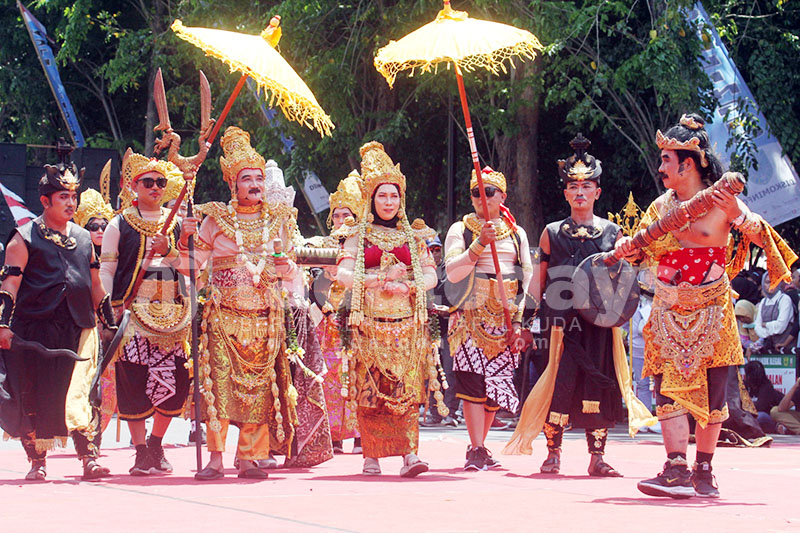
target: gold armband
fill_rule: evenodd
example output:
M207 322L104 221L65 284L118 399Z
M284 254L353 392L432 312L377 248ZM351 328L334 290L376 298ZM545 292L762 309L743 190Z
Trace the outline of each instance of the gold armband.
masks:
M485 248L485 246L481 244L479 240L477 239L473 241L469 247L469 250L477 256L480 256L483 252Z
M106 262L116 262L118 261L119 253L117 252L108 252L100 255L100 261L101 263Z
M762 220L760 216L756 214L751 211L749 211L745 217L743 222L735 227L737 230L744 234L750 235L760 233L762 226L761 222Z

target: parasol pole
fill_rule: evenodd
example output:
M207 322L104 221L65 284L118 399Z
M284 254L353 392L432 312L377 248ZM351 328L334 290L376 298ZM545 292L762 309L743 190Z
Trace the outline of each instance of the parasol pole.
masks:
M200 388L201 382L199 370L199 323L200 317L197 316L198 309L196 280L194 235L190 235L188 241L191 318L191 342L190 353L192 361L194 381L193 394L193 400L194 406L193 415L195 426L195 440L197 473L202 469L202 440L200 436L202 432L200 406ZM187 204L187 217L193 217L193 200L191 197Z
M481 203L485 217L488 217L488 205L485 193L479 159L470 115L461 70L457 62L454 62L455 66L455 70L468 139L473 163L477 179ZM499 296L502 303L506 326L509 332L512 331L512 325L510 313L496 248L495 241L490 242L490 249L495 269Z

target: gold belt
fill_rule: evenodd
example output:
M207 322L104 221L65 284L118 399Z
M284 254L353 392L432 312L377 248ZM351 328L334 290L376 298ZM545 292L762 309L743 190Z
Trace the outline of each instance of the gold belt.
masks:
M676 286L667 284L657 279L656 283L653 307L674 308L689 311L706 306L721 296L725 295L730 289L730 284L726 273L720 278L712 282L700 285L693 285L687 282L681 282Z

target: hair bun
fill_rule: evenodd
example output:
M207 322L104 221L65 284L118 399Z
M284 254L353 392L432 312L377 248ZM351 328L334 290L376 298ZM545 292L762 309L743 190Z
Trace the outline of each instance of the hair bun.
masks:
M704 121L696 115L692 114L692 115L683 114L680 120L680 124L691 130L698 130L703 129L704 125Z

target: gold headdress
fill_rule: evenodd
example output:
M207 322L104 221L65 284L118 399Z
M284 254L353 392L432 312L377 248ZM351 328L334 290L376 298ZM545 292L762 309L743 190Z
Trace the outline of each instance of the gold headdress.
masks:
M402 199L401 203L404 205L406 186L406 180L400 169L400 164L395 165L385 152L382 144L376 141L372 141L360 147L362 185L361 183L362 196L368 207L375 189L380 185L389 183L398 185Z
M177 178L182 179L183 174L177 166L168 161L151 158L133 152L131 148L128 148L123 157L121 166L120 189L120 210L124 210L132 205L136 195L133 190L133 183L138 177L150 172L155 172L163 176L169 180Z
M163 196L162 201L165 204L173 200L177 199L186 181L181 174L174 174L167 176L168 182ZM185 199L185 200L193 196L195 184L195 180L190 180Z
M224 154L220 159L220 164L223 174L223 179L234 189L237 176L240 171L247 168L260 169L264 174L265 170L265 159L253 149L250 143L250 137L249 133L237 127L229 126L226 130L220 141Z
M565 186L569 183L574 182L580 182L588 180L595 181L599 186L599 179L602 173L601 161L586 152L592 142L579 133L569 143L575 152L574 154L565 160L557 160L559 174Z
M91 218L101 218L110 221L114 214L110 204L106 202L101 194L97 191L90 188L81 193L80 198L79 205L74 215L73 220L78 226L85 227Z
M481 170L484 186L492 186L498 188L505 194L507 189L505 176L500 171L494 171L490 166L486 166ZM478 186L477 176L475 170L473 169L470 182L470 190Z
M702 167L707 167L708 163L705 150L699 147L700 139L697 137L693 137L685 141L678 141L677 139L665 137L659 129L656 134L656 144L660 150L684 150L696 152L700 155L701 163ZM690 129L695 129L687 126Z
M354 169L342 180L339 183L336 191L330 195L329 199L330 207L327 223L328 227L332 227L332 218L334 210L338 208L348 208L353 215L360 215L363 209L363 202L361 190L362 181L356 169Z
M362 160L361 165L363 209L361 218L358 222L358 236L357 253L354 269L350 316L348 320L350 325L359 326L365 317L363 311L365 270L365 248L367 237L371 208L371 200L374 190L382 184L390 183L398 186L400 190L401 204L398 214L397 230L404 232L405 242L409 248L416 292L414 319L418 325L425 323L427 318L425 283L420 260L420 245L404 210L405 202L406 179L400 171L399 164L395 165L391 159L385 152L382 143L373 141L361 146L360 153ZM425 224L421 220L414 225L422 229Z

